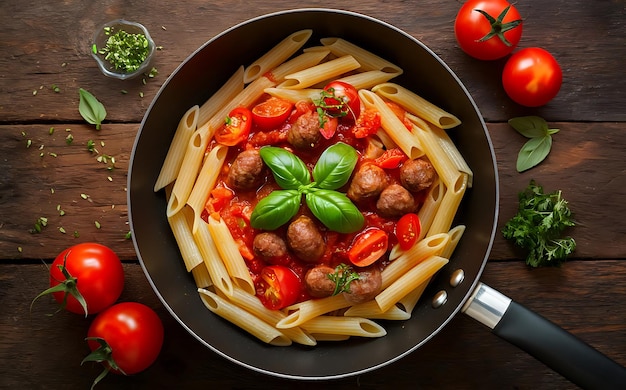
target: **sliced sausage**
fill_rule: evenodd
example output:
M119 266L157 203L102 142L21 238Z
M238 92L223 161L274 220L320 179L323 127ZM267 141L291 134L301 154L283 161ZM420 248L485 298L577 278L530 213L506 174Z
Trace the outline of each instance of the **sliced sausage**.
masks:
M264 232L255 236L253 243L253 251L258 257L267 262L273 264L279 264L285 258L288 253L287 246L284 240L277 234L270 232Z
M437 176L437 174L433 166L430 162L423 159L418 159L414 160L408 160L400 167L400 179L403 186L410 191L415 192L428 188L432 185Z
M383 217L390 218L399 217L405 214L415 211L416 206L413 195L405 188L401 185L397 184L392 184L384 189L381 193L376 205L378 213Z
M305 275L305 283L308 293L315 298L321 298L330 296L334 293L335 287L335 283L327 275L334 273L334 269L325 265L312 267Z
M227 178L227 181L229 185L237 189L247 190L259 187L262 183L264 177L263 173L264 169L264 164L258 150L254 149L241 152L235 159L231 165Z
M380 270L375 267L371 267L358 271L359 279L352 281L349 286L349 292L344 292L343 295L349 302L357 304L371 300L382 290L382 278Z
M386 172L378 166L370 163L367 163L360 166L353 177L346 195L354 201L357 202L377 197L388 184L388 180Z
M310 149L314 147L321 137L319 119L317 112L308 112L298 117L295 122L288 131L287 136L288 142L297 149Z
M295 255L300 259L308 263L315 263L321 258L325 251L326 245L323 237L312 219L304 215L302 215L292 222L287 229L287 241L289 246Z

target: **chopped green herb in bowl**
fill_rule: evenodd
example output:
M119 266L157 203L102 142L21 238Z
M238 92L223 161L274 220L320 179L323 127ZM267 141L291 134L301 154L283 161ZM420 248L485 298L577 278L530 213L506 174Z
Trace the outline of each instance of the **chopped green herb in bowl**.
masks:
M147 29L141 24L120 19L105 24L96 31L91 49L92 55L96 60L102 72L107 76L120 79L129 79L144 73L150 66L155 49L155 45Z

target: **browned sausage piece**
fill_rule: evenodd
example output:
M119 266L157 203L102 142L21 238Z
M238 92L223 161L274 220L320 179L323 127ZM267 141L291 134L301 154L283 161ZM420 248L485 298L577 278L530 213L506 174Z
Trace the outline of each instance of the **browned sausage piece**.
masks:
M306 113L297 118L294 124L292 125L287 134L287 141L293 146L298 149L309 149L314 147L319 140L321 135L320 131L319 116L316 112L309 112L311 113Z
M388 184L388 180L386 172L378 166L370 163L361 165L353 177L346 195L354 201L357 202L370 198L376 198Z
M398 184L392 184L382 191L376 205L379 214L384 217L389 218L399 217L410 212L414 212L416 207L414 198L410 192L402 186Z
M313 220L303 214L290 224L287 230L287 241L289 246L296 256L302 260L309 263L314 263L318 261L325 252L326 246L323 238Z
M233 188L245 190L259 187L262 183L264 175L262 174L264 169L264 163L257 149L242 151L235 159L232 164L228 173L227 181Z
M255 236L253 243L253 250L256 255L263 260L272 264L276 264L287 255L287 247L285 241L281 237L274 233L268 232L264 232Z
M410 191L415 192L425 189L431 186L436 178L437 174L432 164L424 159L417 159L415 160L408 160L400 167L400 179L403 186Z
M349 286L349 292L344 292L343 295L349 302L357 304L371 300L382 290L382 278L381 273L377 267L370 267L363 270L359 270L359 279L352 281Z
M312 267L305 275L305 283L308 293L315 298L321 298L331 296L334 292L336 283L329 279L328 275L335 272L333 268L325 265Z

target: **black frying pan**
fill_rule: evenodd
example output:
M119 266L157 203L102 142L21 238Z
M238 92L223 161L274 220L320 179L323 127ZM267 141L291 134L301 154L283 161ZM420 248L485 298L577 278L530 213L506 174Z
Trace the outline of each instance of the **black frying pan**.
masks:
M228 359L251 369L275 376L297 379L327 379L344 377L370 371L393 362L414 351L431 338L459 312L464 311L493 328L495 333L526 350L582 387L606 388L611 386L626 388L626 370L573 336L479 282L479 278L488 258L496 229L499 197L497 172L493 148L485 125L476 105L458 78L435 54L411 36L387 24L363 15L338 10L302 9L275 13L250 20L221 33L189 56L167 80L146 113L133 148L128 183L128 198L130 221L136 251L148 279L166 308L195 337L212 350ZM405 73L396 81L458 116L464 123L450 133L475 174L473 187L467 191L456 221L468 227L450 262L432 282L410 320L383 323L389 334L379 339L356 339L335 343L322 343L314 347L276 347L265 345L238 328L211 313L200 300L192 277L187 273L165 216L166 202L163 192L154 193L152 189L180 118L191 106L205 102L239 66L249 64L291 33L306 28L313 28L312 44L317 44L322 37L341 37L372 51L402 67Z

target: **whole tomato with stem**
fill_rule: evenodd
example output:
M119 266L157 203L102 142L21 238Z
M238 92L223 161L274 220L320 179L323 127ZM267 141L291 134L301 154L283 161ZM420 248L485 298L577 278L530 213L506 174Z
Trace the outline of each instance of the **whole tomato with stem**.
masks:
M102 363L106 369L94 380L92 388L111 371L118 374L130 375L143 371L153 364L160 352L164 338L164 330L162 322L156 313L149 307L143 304L135 302L124 302L113 305L97 315L90 325L87 335L88 345L92 352L84 358L81 364L89 361Z
M456 17L454 27L455 36L462 50L471 56L481 60L494 60L504 57L513 51L521 39L523 22L517 9L506 0L468 0L460 9Z
M33 301L44 295L52 294L56 301L61 304L61 308L73 313L89 315L97 313L114 304L121 294L124 284L124 271L120 259L112 249L97 243L88 242L75 245L64 250L54 260L49 270L50 274L50 287L38 295Z
M562 70L559 64L553 56L547 51L541 48L535 47L523 49L513 54L506 63L502 75L502 81L505 91L512 100L521 105L529 107L538 107L546 104L554 98L559 92L562 82Z

